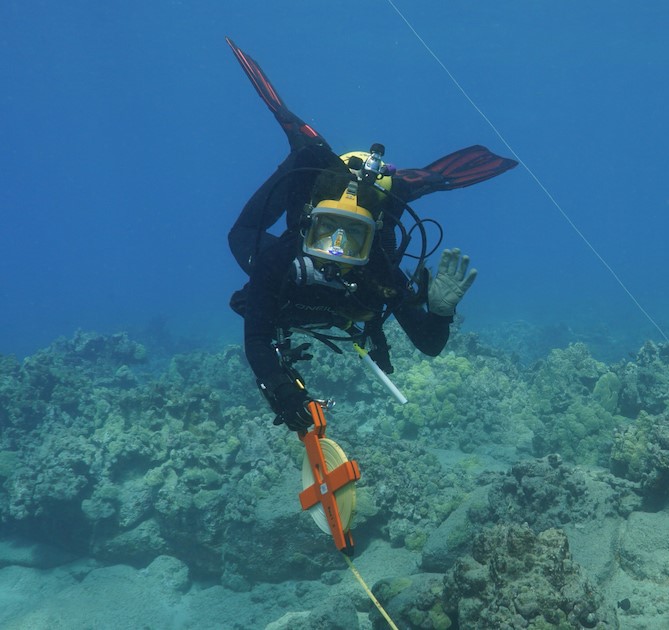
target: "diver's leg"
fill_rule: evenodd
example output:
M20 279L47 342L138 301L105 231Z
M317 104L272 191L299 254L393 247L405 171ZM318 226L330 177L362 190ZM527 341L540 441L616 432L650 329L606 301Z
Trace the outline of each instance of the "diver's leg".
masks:
M285 212L289 229L296 229L305 203L309 201L314 181L322 169L337 167L345 168L342 162L328 147L320 145L311 145L291 152L270 178L258 189L244 207L228 236L230 248L239 265L246 273L250 273L251 260L256 253L275 241L277 237L267 233L268 229L276 223Z
M248 228L236 226L230 232L228 236L229 245L234 257L244 272L250 275L251 271L252 261L255 256L257 251L269 245L276 240L276 237L266 232L260 232L254 228Z
M240 266L246 273L250 275L251 261L256 252L274 242L277 238L266 231L279 220L285 209L283 199L285 192L282 183L287 179L286 174L292 170L295 158L292 152L277 169L253 195L245 205L240 215L228 234L228 240L231 251Z

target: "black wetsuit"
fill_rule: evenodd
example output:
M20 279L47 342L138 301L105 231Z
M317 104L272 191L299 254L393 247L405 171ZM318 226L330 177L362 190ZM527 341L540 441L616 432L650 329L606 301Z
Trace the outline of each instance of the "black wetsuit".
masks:
M288 229L297 229L304 204L310 201L312 187L319 174L319 169L325 169L333 166L341 168L342 162L324 145L310 145L299 150L291 151L284 161L247 202L228 236L229 246L238 263L247 274L251 274L251 258L258 252L263 250L276 241L277 237L266 232L285 213Z
M389 308L416 348L432 357L438 355L446 344L453 319L430 313L423 304L416 304L415 296L408 288L408 277L395 265L391 265L379 249L382 239L378 235L367 265L353 268L343 277L349 282L355 282L357 290L351 293L341 288L317 285L299 286L289 277L293 259L302 255L299 221L305 203L312 201L312 189L320 171L307 169L342 168L342 162L326 147L312 145L291 153L276 171L250 199L229 234L230 247L240 265L251 276L247 286L233 297L232 307L244 316L245 352L250 365L260 382L274 384L287 381L273 345L279 329L287 330L293 327L308 327L349 329L354 323L369 322L370 337L378 349L378 364L387 372L392 371L380 326L384 309ZM266 231L286 212L287 228L281 237L270 235Z
M314 168L348 171L343 163L331 150L324 138L312 127L290 111L256 61L226 38L241 66L287 136L291 149L290 155L271 178L253 195L229 234L230 248L240 265L251 277L244 290L236 293L231 302L232 308L245 317L245 345L247 357L258 379L269 389L287 382L272 344L278 328L314 324L347 328L351 322L366 321L365 331L375 344L384 343L381 312L386 305L417 348L428 355L436 355L445 347L452 318L438 316L428 311L407 288L408 280L393 261L382 254L394 248L393 226L386 226L377 233L369 263L346 273L346 280L358 284L355 293L317 285L299 287L288 279L292 261L300 252L299 224L304 203L317 204L312 188L319 175ZM517 165L515 161L495 155L479 144L447 155L424 167L396 170L392 180L392 192L395 200L410 202L432 192L465 187L494 177ZM404 203L394 204L387 198L380 202L385 219L392 217L398 221L405 207ZM279 239L266 232L283 214L287 214L287 232ZM373 357L384 371L392 370L385 347L385 356ZM359 206L372 210L365 200L358 195ZM340 198L326 195L320 199Z
M321 171L312 169L338 169L350 176L343 164L326 146L311 145L291 153L270 178L262 185L245 206L228 237L231 250L242 268L249 273L250 281L244 289L233 296L232 306L245 320L244 335L246 356L258 380L267 384L286 382L286 377L273 346L279 329L287 330L293 327L308 327L349 329L356 322L368 322L369 337L377 347L376 361L387 372L392 371L381 327L383 310L388 307L415 346L423 353L434 356L440 353L447 341L452 318L430 314L424 305L416 304L415 296L408 288L408 279L398 266L392 265L379 249L384 238L378 234L367 265L352 268L344 277L357 285L357 291L350 293L341 288L317 285L299 286L289 278L293 259L302 254L299 222L305 203L313 201L313 186ZM288 227L280 238L265 232L285 213ZM400 215L402 207L387 207L387 211ZM400 182L392 188L403 190Z
M343 289L320 285L298 286L290 277L290 268L295 257L300 254L301 235L295 230L289 230L259 253L245 291L244 334L246 356L257 378L264 383L279 383L285 378L278 357L272 346L278 330L299 327L338 328L346 331L355 322L374 321L388 304L395 317L412 342L421 352L433 356L439 354L447 342L452 318L435 315L421 305L414 305L411 300L413 296L407 288L407 277L398 269L389 272L381 257L373 255L367 266L352 269L344 277L350 282L355 282L357 290L351 294ZM380 366L388 371L389 364L380 357Z

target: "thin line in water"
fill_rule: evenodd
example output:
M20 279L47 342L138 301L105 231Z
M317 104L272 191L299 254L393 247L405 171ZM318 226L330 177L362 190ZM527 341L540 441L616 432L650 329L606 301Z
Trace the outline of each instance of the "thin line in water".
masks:
M506 139L493 123L470 96L446 66L416 30L395 4L392 0L387 0L388 4L392 7L423 46L445 72L453 83L471 105L485 121L514 157L518 161L580 238L607 270L644 316L657 330L665 341L669 343L669 338L665 332L641 304L606 260L573 221L538 177L512 147Z

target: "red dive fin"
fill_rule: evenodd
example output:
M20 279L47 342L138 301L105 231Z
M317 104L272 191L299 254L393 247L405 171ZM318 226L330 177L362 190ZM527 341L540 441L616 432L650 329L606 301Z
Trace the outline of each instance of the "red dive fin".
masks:
M486 180L501 174L519 164L514 160L497 156L481 145L475 145L455 152L443 157L421 169L399 169L394 176L404 182L408 190L408 202L412 201L432 192L466 187Z
M291 148L298 149L310 144L320 144L329 148L329 146L319 133L290 111L276 91L265 74L255 60L238 48L230 38L226 37L227 42L258 93L275 117L287 135Z

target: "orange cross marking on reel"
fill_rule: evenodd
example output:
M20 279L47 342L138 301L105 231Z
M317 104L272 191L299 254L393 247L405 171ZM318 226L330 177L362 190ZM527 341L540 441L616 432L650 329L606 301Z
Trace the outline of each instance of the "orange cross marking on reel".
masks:
M321 530L332 535L336 546L340 551L348 556L353 556L354 545L350 527L355 507L355 487L354 482L360 479L360 472L357 462L348 460L345 454L336 442L325 437L326 422L321 404L312 400L307 407L314 421L313 429L299 435L306 448L302 471L303 490L299 496L303 510L309 510L312 517Z

